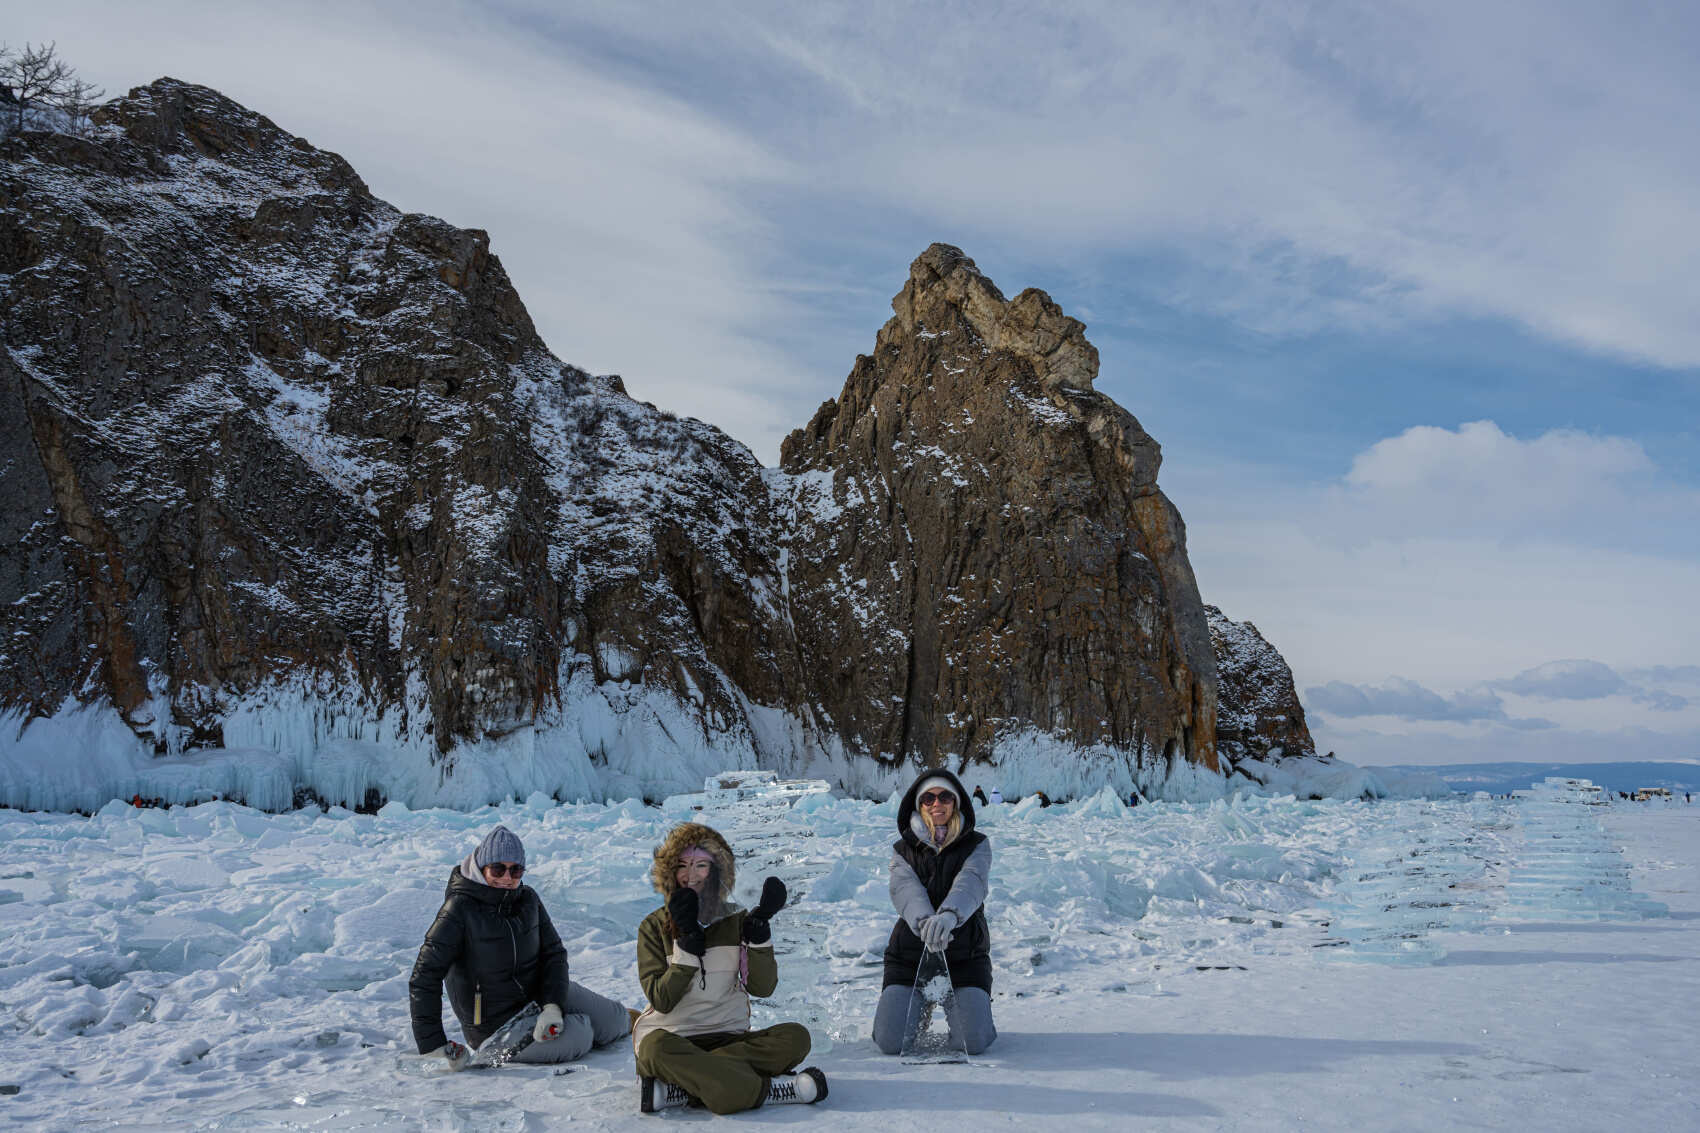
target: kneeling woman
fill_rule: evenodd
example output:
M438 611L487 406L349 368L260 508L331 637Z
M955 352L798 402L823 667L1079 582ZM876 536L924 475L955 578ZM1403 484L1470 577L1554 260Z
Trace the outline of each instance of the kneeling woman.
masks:
M520 838L500 824L450 874L443 903L421 946L410 980L410 1009L413 1033L420 1053L444 1056L451 1070L463 1069L470 1057L465 1046L449 1040L443 1030L441 1004L444 984L467 1041L476 1048L532 1000L542 1007L533 1029L534 1042L513 1056L517 1062L547 1063L577 1060L593 1046L609 1043L629 1033L630 1017L624 1007L569 980L567 953L536 891L521 882L527 858Z
M904 795L896 820L901 837L895 844L890 867L890 893L899 918L891 933L884 954L883 988L874 1020L874 1043L886 1054L900 1053L923 950L943 952L946 959L955 993L948 1024L970 1055L983 1051L997 1038L989 1001L992 984L988 926L983 907L989 884L991 852L987 838L975 830L973 805L958 779L946 769L924 771Z
M640 924L637 944L639 981L650 1004L632 1027L637 1068L642 1080L641 1110L648 1112L675 1105L699 1104L720 1115L776 1102L816 1103L827 1095L826 1077L815 1067L792 1073L810 1050L810 1033L798 1023L783 1023L757 1031L749 1030L749 996L766 997L776 990L778 977L768 919L785 905L785 887L776 877L767 877L758 909L747 912L729 902L735 881L733 852L721 835L706 825L690 823L677 826L654 852L651 880L666 902Z

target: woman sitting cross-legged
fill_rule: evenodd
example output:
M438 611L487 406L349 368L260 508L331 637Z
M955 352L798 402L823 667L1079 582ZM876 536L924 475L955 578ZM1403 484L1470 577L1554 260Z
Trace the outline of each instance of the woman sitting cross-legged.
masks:
M785 905L786 889L777 877L767 877L759 906L749 913L728 901L734 886L734 855L723 837L707 825L689 823L677 826L654 852L651 881L666 903L642 921L637 934L638 975L650 1005L636 1020L632 1033L641 1085L641 1110L646 1113L677 1105L698 1104L722 1115L777 1102L817 1103L828 1095L825 1075L815 1067L792 1073L811 1048L807 1028L791 1021L751 1031L749 996L766 997L777 988L778 974L768 920Z
M413 1033L420 1053L445 1057L448 1069L462 1070L471 1059L466 1046L448 1039L442 1025L442 996L446 981L449 1000L469 1044L476 1048L531 1001L542 1007L532 1031L534 1041L512 1057L519 1063L550 1063L578 1060L594 1045L604 1045L628 1034L631 1018L624 1007L569 980L567 953L536 891L521 883L527 857L519 837L498 824L450 874L443 903L422 944L410 978L410 1008Z
M897 1054L901 1051L917 974L924 951L944 953L955 994L947 1016L950 1030L970 1055L983 1051L997 1038L990 1005L992 981L988 926L983 906L988 890L992 854L987 838L976 831L973 805L959 780L946 769L924 771L905 794L896 817L899 833L890 866L890 894L899 916L884 951L883 990L876 1009L873 1039L882 1053Z

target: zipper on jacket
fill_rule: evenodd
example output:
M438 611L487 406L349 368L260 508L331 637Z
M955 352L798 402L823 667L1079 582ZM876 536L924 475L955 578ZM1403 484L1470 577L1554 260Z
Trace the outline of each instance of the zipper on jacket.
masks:
M473 1026L481 1026L482 1005L481 984L475 986L475 993L473 1019Z
M523 996L526 992L526 988L520 982L518 978L517 937L510 918L507 918L507 927L510 934L511 951L513 960L512 970L514 974L510 977Z

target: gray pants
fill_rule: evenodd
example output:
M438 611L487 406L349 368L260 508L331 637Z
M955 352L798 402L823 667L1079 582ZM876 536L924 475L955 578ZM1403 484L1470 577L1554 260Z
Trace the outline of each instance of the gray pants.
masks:
M630 1034L630 1016L621 1004L590 991L575 981L569 981L567 1002L562 1004L563 1018L561 1032L556 1038L534 1042L514 1056L513 1062L538 1064L574 1061L584 1056L592 1047L604 1045Z
M997 1037L988 993L977 987L956 987L953 1008L947 1012L947 1022L952 1038L961 1038L969 1055L976 1055L988 1048ZM900 1053L914 989L908 986L892 985L883 989L876 1011L873 1030L874 1043L884 1054L893 1055Z

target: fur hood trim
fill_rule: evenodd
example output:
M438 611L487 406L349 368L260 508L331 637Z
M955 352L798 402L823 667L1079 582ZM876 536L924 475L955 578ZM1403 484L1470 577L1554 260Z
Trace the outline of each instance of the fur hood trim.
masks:
M709 852L713 858L719 881L719 895L722 902L729 902L735 883L735 866L733 852L723 836L709 826L698 823L684 823L674 828L654 851L651 877L653 888L666 899L677 889L676 873L682 854L695 845Z

